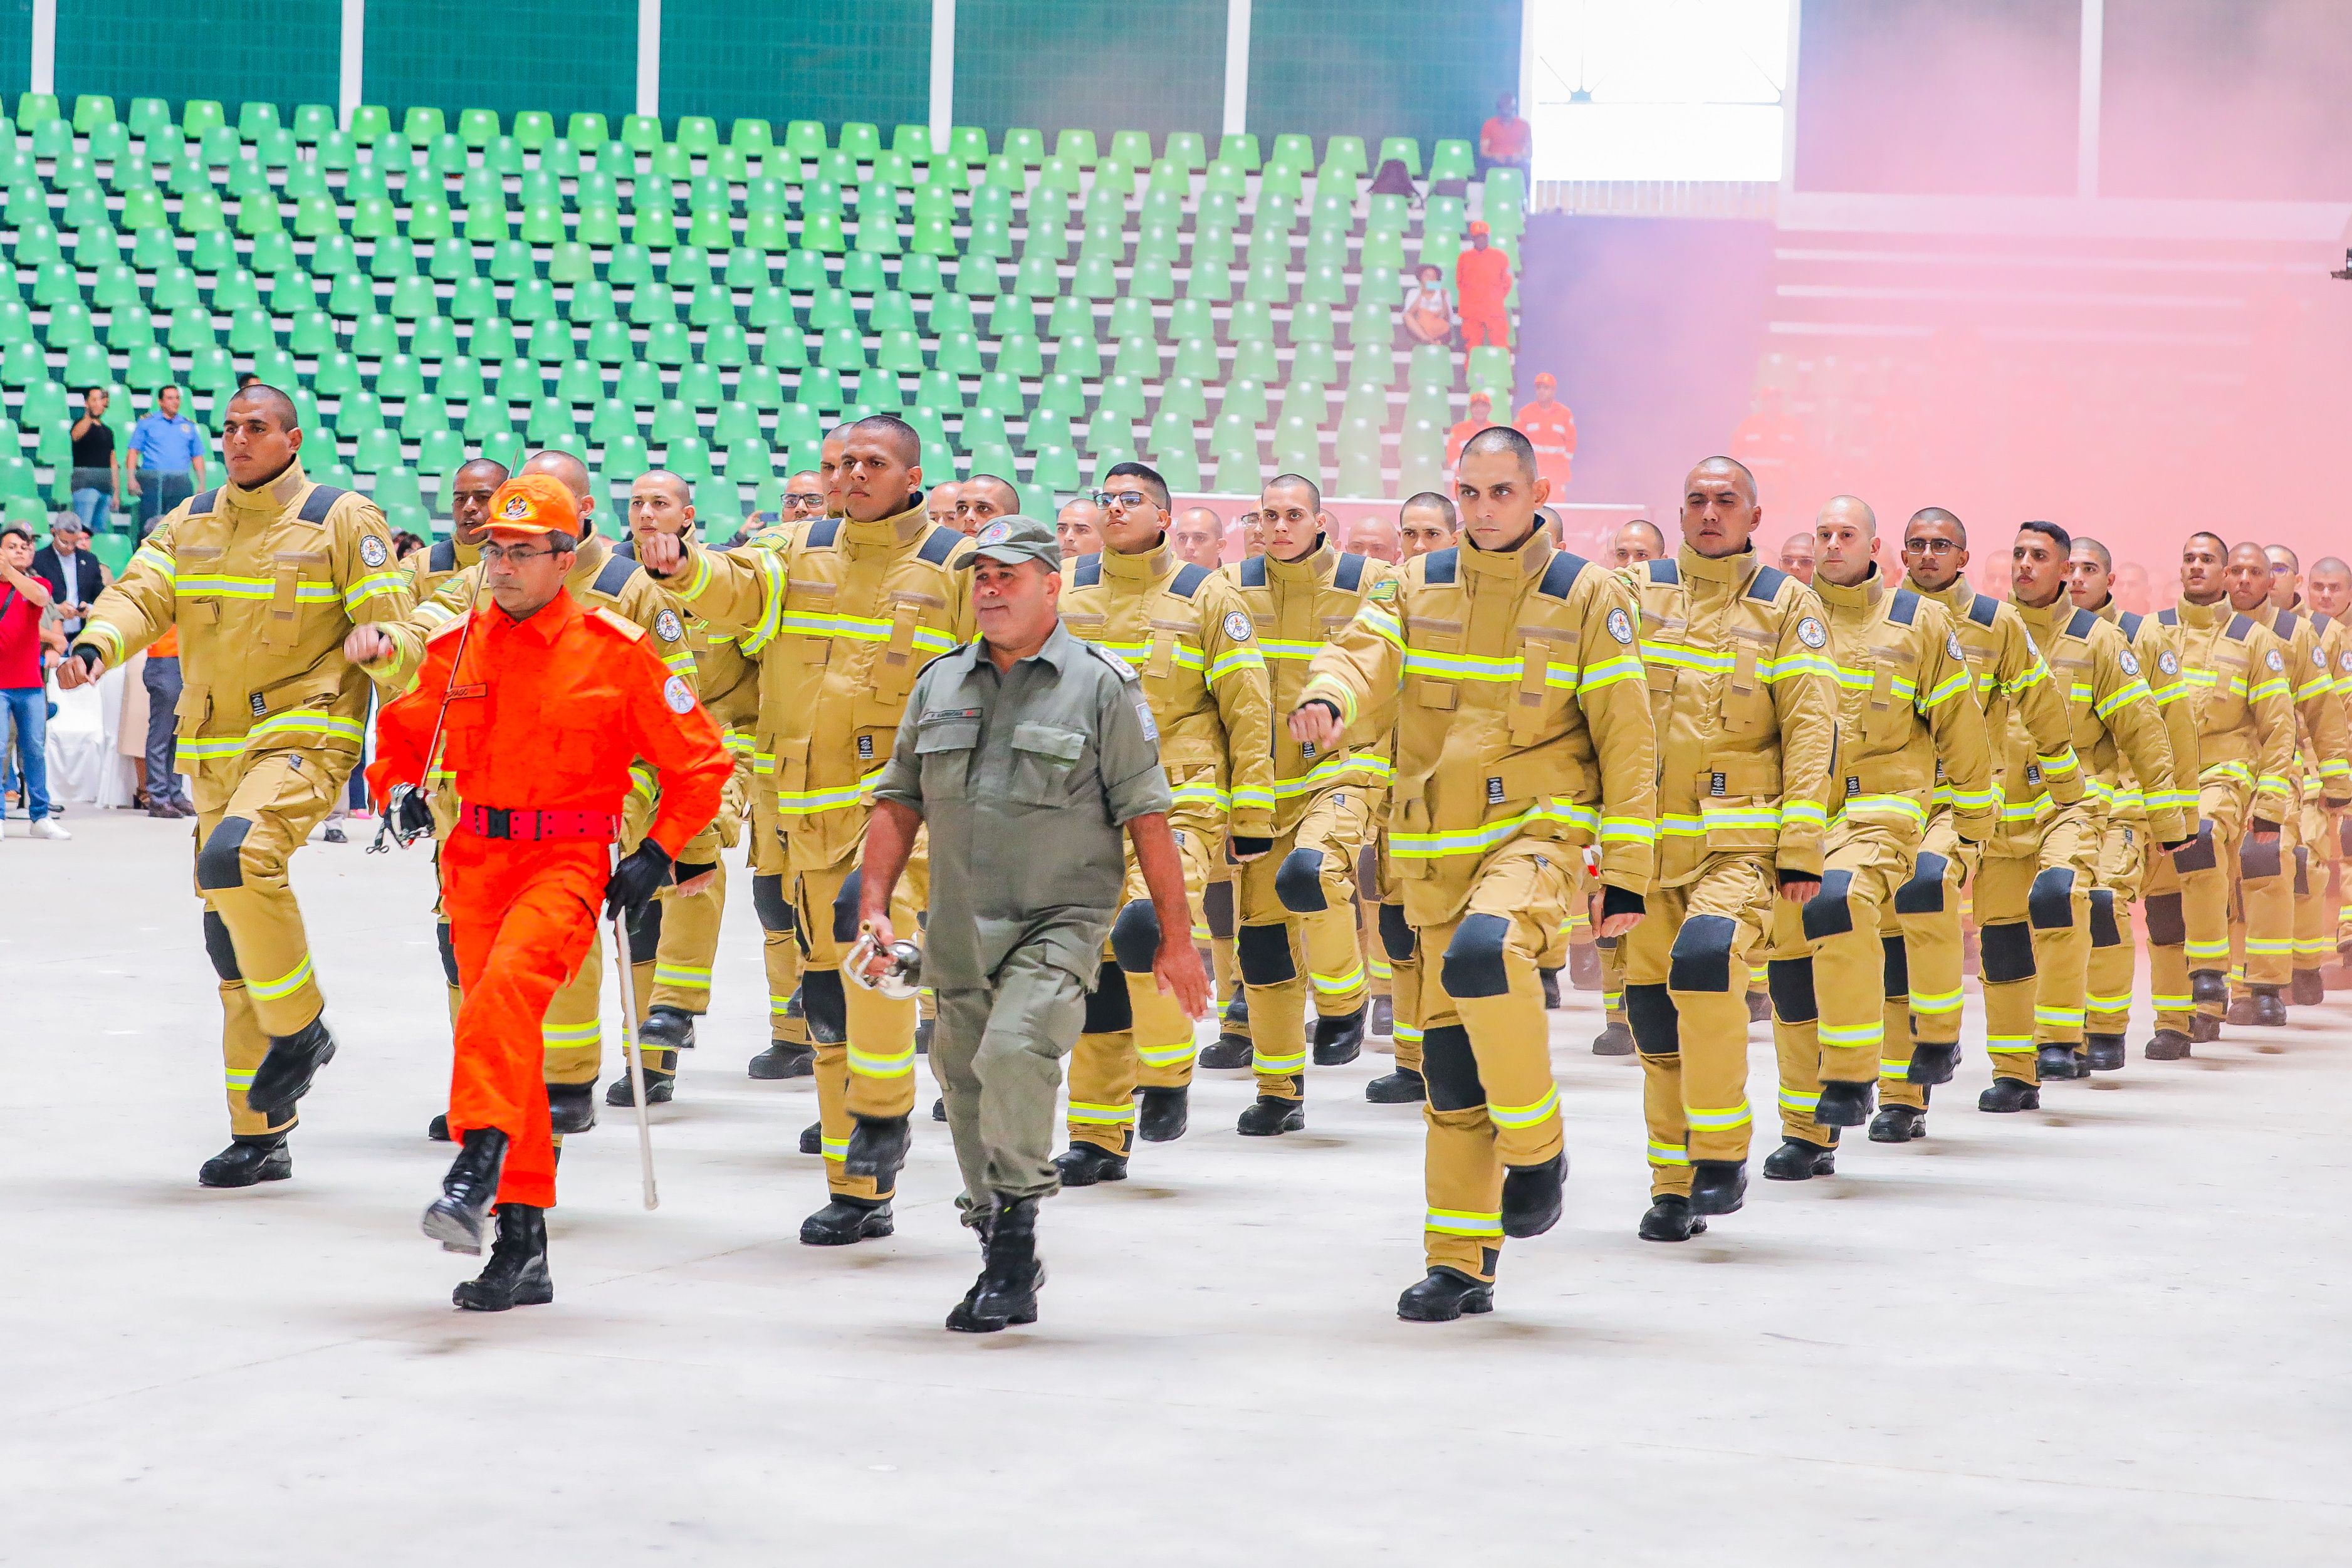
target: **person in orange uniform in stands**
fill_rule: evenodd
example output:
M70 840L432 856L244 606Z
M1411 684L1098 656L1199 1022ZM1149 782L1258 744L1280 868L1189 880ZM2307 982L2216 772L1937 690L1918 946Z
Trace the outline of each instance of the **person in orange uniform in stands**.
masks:
M1491 415L1492 399L1486 392L1474 392L1468 401L1468 416L1450 428L1447 439L1446 467L1449 473L1459 464L1462 453L1468 441L1479 432L1494 424Z
M1506 165L1525 171L1531 162L1531 131L1528 122L1518 115L1517 95L1506 92L1497 99L1496 114L1483 123L1478 150L1482 169Z
M432 826L423 784L434 749L454 774L461 814L441 853L445 899L463 987L447 1121L462 1147L423 1224L447 1249L478 1254L494 1201L498 1239L482 1276L456 1288L457 1306L486 1311L551 1300L544 1210L554 1203L554 1160L542 1067L541 1023L550 1001L585 958L602 902L606 918L645 903L670 879L677 852L715 816L733 763L688 680L668 670L635 622L578 604L562 586L574 563L580 518L569 489L547 475L520 474L497 489L481 555L489 603L442 626L428 640L419 684L380 711L370 784L394 831L406 838ZM656 816L641 847L612 868L609 852L638 757L654 764L658 785ZM383 635L362 626L352 641Z
M1549 481L1554 497L1561 495L1570 480L1572 458L1577 445L1576 426L1571 409L1556 400L1556 379L1550 373L1540 373L1534 379L1534 401L1520 408L1513 423L1534 447L1539 477Z
M1455 285L1464 342L1466 348L1490 344L1509 347L1510 334L1506 300L1514 283L1509 257L1491 244L1488 224L1477 220L1467 226L1470 247L1459 253L1455 265Z

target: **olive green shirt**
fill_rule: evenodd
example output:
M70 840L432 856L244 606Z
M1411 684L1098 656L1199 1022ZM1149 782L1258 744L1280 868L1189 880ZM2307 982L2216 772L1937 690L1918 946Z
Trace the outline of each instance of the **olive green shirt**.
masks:
M1156 730L1136 670L1114 655L1057 626L1039 651L1000 675L982 638L933 660L917 677L890 758L874 785L875 797L910 806L929 827L929 895L923 970L925 983L942 990L982 986L1015 948L1042 942L1053 962L1091 983L1110 923L1122 901L1125 824L1137 816L1169 811L1172 801L1159 758Z

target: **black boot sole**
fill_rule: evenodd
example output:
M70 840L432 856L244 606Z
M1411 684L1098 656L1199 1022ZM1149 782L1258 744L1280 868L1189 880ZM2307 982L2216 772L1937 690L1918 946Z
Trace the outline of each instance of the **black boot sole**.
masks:
M1248 1068L1252 1064L1253 1047L1247 1040L1235 1041L1226 1036L1202 1050L1197 1064L1203 1068L1228 1070Z
M1911 1118L1900 1124L1887 1123L1883 1132L1880 1124L1874 1122L1869 1134L1870 1141L1886 1143L1902 1143L1926 1137L1924 1118Z
M582 1133L593 1130L596 1124L596 1109L593 1082L579 1087L583 1092L560 1095L554 1091L572 1086L550 1086L551 1131L556 1134Z
M331 1037L310 1063L299 1086L293 1087L280 1098L265 1101L256 1097L249 1088L247 1093L247 1104L249 1109L273 1121L282 1121L290 1114L298 1103L313 1088L318 1072L333 1061L337 1049L337 1043ZM268 1067L268 1058L265 1053L262 1069Z
M1270 1137L1305 1130L1303 1104L1286 1112L1279 1121L1270 1125L1261 1122L1254 1125L1249 1120L1249 1111L1245 1110L1241 1121L1237 1122L1236 1131L1241 1136L1258 1137Z
M1143 1142L1168 1142L1181 1139L1189 1129L1189 1097L1177 1102L1173 1112L1155 1111L1151 1098L1147 1093L1139 1110L1138 1137Z
M252 1167L241 1167L238 1174L230 1180L227 1170L216 1168L216 1161L208 1161L200 1170L198 1179L200 1186L219 1190L236 1190L266 1183L290 1179L292 1173L290 1154L282 1149L273 1152L269 1158ZM249 1168L251 1174L241 1173Z
M895 1233L895 1217L886 1210L869 1213L854 1229L839 1229L830 1226L816 1226L813 1219L803 1221L799 1239L803 1245L827 1247L849 1246L863 1240L887 1237Z
M1397 1310L1398 1319L1407 1321L1435 1322L1458 1321L1463 1316L1490 1313L1493 1310L1492 1289L1488 1289L1469 1291L1443 1302L1411 1302L1401 1298Z
M470 1290L474 1281L460 1283L453 1292L453 1305L463 1310L481 1312L505 1311L518 1306L550 1304L553 1300L551 1285L543 1281L511 1293Z
M1833 1152L1820 1149L1805 1157L1800 1168L1779 1160L1779 1152L1764 1160L1761 1173L1766 1180L1785 1182L1799 1182L1834 1174Z
M1128 1179L1128 1169L1125 1161L1114 1163L1090 1161L1082 1166L1065 1166L1058 1158L1055 1163L1060 1184L1066 1187L1085 1187L1109 1182L1118 1182Z
M428 1124L427 1136L430 1141L447 1142L452 1141L446 1114L435 1116Z
M777 1047L772 1047L750 1059L747 1070L749 1077L756 1080L772 1081L814 1076L814 1047L802 1047L779 1054Z
M1426 1080L1417 1076L1407 1081L1401 1081L1402 1072L1382 1076L1368 1082L1364 1090L1367 1102L1381 1104L1422 1103L1427 1100Z
M485 1250L485 1239L490 1228L490 1208L487 1204L474 1217L476 1222L469 1226L467 1218L471 1213L445 1197L429 1205L422 1216L421 1228L425 1236L439 1242L446 1251L478 1256Z
M1707 1226L1704 1216L1692 1215L1686 1230L1675 1222L1667 1221L1654 1224L1650 1214L1646 1213L1637 1227L1637 1237L1647 1241L1665 1243L1679 1243L1706 1233Z

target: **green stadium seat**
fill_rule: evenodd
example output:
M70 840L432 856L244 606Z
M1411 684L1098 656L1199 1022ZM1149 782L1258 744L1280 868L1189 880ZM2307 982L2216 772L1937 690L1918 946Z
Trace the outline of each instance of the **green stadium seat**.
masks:
M553 445L569 446L576 440L579 434L571 405L561 398L543 396L532 404L526 426L526 436L533 446L542 447Z
M1255 377L1237 376L1226 384L1219 419L1237 416L1246 420L1254 427L1265 422L1268 410L1268 402L1264 381Z
M1417 180L1422 175L1423 163L1418 141L1412 137L1391 136L1380 141L1376 164L1384 164L1390 161L1402 162L1408 174Z
M563 363L558 374L554 395L574 404L595 403L604 396L604 380L602 367L588 360L574 358Z
M1378 497L1384 494L1382 432L1378 423L1368 417L1343 418L1337 437L1339 493L1360 497Z
M1173 375L1194 377L1204 381L1215 379L1220 374L1220 361L1213 340L1206 335L1180 337L1171 371Z
M477 398L469 405L462 430L462 437L470 443L481 443L490 437L506 433L511 428L511 416L508 405L507 388L501 384L499 396Z
M1324 161L1325 171L1339 170L1361 177L1370 172L1363 138L1354 135L1336 135L1327 139Z
M731 121L729 146L750 155L763 155L774 148L771 121L764 119L743 117Z
M1433 182L1468 181L1475 176L1475 156L1470 142L1459 139L1442 139L1434 143L1428 175Z
M424 106L411 106L405 112L402 128L403 133L412 145L425 145L446 133L444 112L438 107Z
M1042 164L1045 157L1045 144L1042 132L1033 128L1012 128L1005 132L999 153L1017 168L1036 168Z
M520 110L514 115L512 122L512 136L518 146L526 151L544 153L556 139L552 115L544 110Z
M593 112L572 112L567 119L564 139L572 148L593 155L608 145L608 129L604 115Z
M677 120L672 140L680 150L690 156L707 158L715 154L720 145L715 121L706 116L684 116ZM625 141L629 139L625 131Z
M1071 332L1056 338L1054 363L1056 374L1072 375L1083 381L1097 378L1103 374L1099 345L1090 332Z
M597 321L591 327L583 348L587 356L604 365L619 365L637 356L627 326L616 319Z
M786 152L794 157L804 160L818 157L827 150L828 144L825 130L822 123L814 121L793 121L788 123L783 145Z
M818 362L820 365L836 372L863 370L866 362L861 335L854 326L840 325L828 328L824 331Z
M359 430L351 466L355 472L371 474L398 467L402 460L401 438L395 430L379 427ZM351 433L339 415L336 430L339 436Z
M878 128L872 123L851 121L842 125L836 150L861 163L873 161L882 151Z
M1321 472L1320 439L1315 426L1303 416L1286 414L1276 422L1271 461L1280 471L1318 475Z
M1153 380L1158 378L1162 364L1158 342L1150 335L1129 335L1118 338L1112 368L1117 374Z
M1335 351L1329 341L1296 342L1291 373L1295 379L1302 378L1327 384L1338 379L1338 369Z
M985 132L978 127L957 126L951 128L946 151L949 161L964 165L984 163L991 155Z
M1255 133L1240 132L1227 132L1222 137L1217 161L1229 163L1245 172L1256 172L1261 166L1259 142Z
M642 351L645 358L666 368L675 368L687 365L695 359L689 329L684 323L673 321L656 322L649 328L647 340Z
M1312 139L1302 133L1284 133L1276 135L1267 162L1269 165L1286 165L1294 170L1304 171L1315 166Z
M1204 217L1215 210L1230 221L1236 208L1234 205L1248 191L1246 172L1238 165L1221 160L1210 165L1206 172L1201 197L1201 212ZM1223 198L1223 205L1213 208L1212 203L1214 198Z
M158 133L173 128L168 106L163 100L156 98L134 98L130 101L127 117L130 131L134 136L152 141Z
M659 117L641 114L631 114L624 117L614 141L633 153L651 154L666 143Z
M1071 296L1079 300L1107 301L1118 298L1120 291L1115 270L1116 261L1113 257L1102 255L1087 256L1082 254L1076 262L1075 275L1071 286Z
M419 318L410 342L410 352L421 360L441 361L458 357L462 350L454 321L438 314Z

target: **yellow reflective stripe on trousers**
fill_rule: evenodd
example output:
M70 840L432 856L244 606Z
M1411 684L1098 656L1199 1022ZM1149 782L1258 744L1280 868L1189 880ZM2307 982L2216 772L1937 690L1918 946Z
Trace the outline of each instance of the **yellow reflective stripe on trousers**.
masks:
M679 964L656 963L654 977L656 984L676 985L692 989L709 989L712 971L709 968Z
M1488 1213L1433 1208L1426 1210L1424 1226L1426 1231L1438 1234L1475 1237L1500 1237L1503 1234L1499 1211Z
M254 998L266 1001L281 999L294 993L311 978L312 967L310 956L306 953L294 969L285 975L274 980L247 979L247 988Z
M591 1020L584 1023L563 1025L541 1023L542 1045L561 1047L601 1044L601 1020Z
M1866 1025L1837 1026L1822 1024L1818 1026L1818 1040L1823 1047L1844 1048L1875 1047L1883 1042L1885 1036L1883 1022L1873 1022Z
M1536 1102L1522 1106L1505 1106L1489 1102L1487 1108L1489 1118L1496 1126L1517 1130L1537 1125L1557 1110L1559 1098L1557 1085L1552 1085Z
M1664 1143L1653 1141L1647 1143L1647 1162L1654 1165L1688 1165L1689 1160L1685 1145Z
M1912 1011L1927 1015L1936 1015L1960 1011L1962 1005L1962 990L1957 988L1949 992L1939 994L1929 994L1913 991L1909 994L1909 1006Z
M1124 1125L1132 1123L1136 1119L1136 1111L1132 1101L1123 1105L1093 1104L1073 1100L1069 1103L1066 1120L1070 1122L1084 1125Z
M1277 1075L1302 1073L1306 1061L1305 1050L1283 1056L1271 1056L1253 1046L1252 1070L1261 1073Z
M862 1050L853 1044L846 1048L847 1065L851 1072L874 1079L912 1075L916 1050L911 1041L902 1049L893 1052L873 1052Z
M1783 1087L1778 1092L1778 1102L1783 1110L1801 1112L1810 1115L1816 1111L1821 1096L1819 1091L1807 1092Z
M1723 1131L1750 1124L1752 1114L1749 1105L1744 1100L1737 1106L1728 1108L1704 1108L1685 1107L1685 1121L1692 1131Z
M1339 994L1356 989L1364 984L1364 968L1360 963L1337 975L1327 975L1310 972L1310 982L1317 992L1326 994Z
M1195 1055L1196 1043L1189 1039L1159 1046L1149 1046L1139 1042L1136 1048L1139 1059L1146 1065L1156 1067L1174 1066L1189 1060Z

